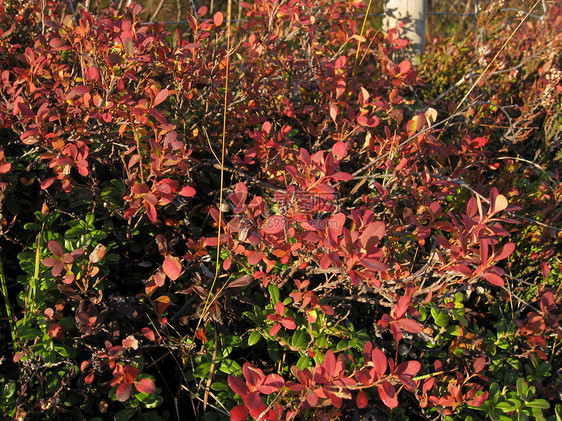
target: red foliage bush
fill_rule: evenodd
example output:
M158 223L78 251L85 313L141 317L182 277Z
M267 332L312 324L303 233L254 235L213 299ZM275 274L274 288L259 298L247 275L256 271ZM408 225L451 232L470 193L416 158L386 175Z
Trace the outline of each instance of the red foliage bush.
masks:
M71 417L164 417L162 402L181 411L242 419L325 419L379 411L428 418L436 415L476 417L479 410L496 420L500 414L558 415L560 352L555 345L560 339L559 257L554 250L560 239L559 173L547 159L559 160L560 141L548 133L542 138L531 130L532 124L560 121L558 58L545 53L545 45L558 45L561 39L540 25L555 25L560 19L557 7L543 24L527 25L514 39L520 49L529 35L540 33L532 61L542 70L529 73L511 101L520 106L515 116L505 102L513 84L498 76L499 92L482 100L480 80L468 91L462 88L432 102L432 88L447 77L448 50L463 54L451 41L435 47L419 70L400 57L406 44L393 29L387 34L371 29L358 35L357 20L365 11L365 3L339 0L327 3L259 1L243 3L245 22L231 29L221 11L208 16L206 6L187 16L189 28L169 32L165 23L141 23L141 5L66 16L59 1L19 5L0 1L0 160L3 262L7 270L2 278L11 342L1 350L13 360L0 405L5 416L35 418L63 413ZM529 288L524 265L541 258L540 288ZM512 27L497 28L489 21L490 46L498 52ZM517 158L526 138L535 143L535 157ZM520 166L541 159L541 175ZM510 45L503 54L504 66L513 65ZM529 94L540 94L541 101L528 105ZM497 128L513 120L507 132Z

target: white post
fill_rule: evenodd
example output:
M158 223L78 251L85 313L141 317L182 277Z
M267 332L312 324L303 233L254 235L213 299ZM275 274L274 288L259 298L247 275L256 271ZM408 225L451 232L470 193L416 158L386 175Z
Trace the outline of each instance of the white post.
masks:
M426 9L426 0L385 0L385 17L383 20L383 29L387 31L393 28L397 28L399 32L400 37L408 39L411 43L414 52L419 56L423 55L425 47L425 31ZM419 57L416 57L419 62Z

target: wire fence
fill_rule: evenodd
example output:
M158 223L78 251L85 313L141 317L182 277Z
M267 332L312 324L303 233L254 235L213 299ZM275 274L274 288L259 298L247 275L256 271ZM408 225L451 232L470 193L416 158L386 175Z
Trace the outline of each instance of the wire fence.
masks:
M448 11L436 11L430 10L425 13L427 22L432 17L456 17L468 23L470 29L466 28L476 41L474 45L476 57L485 47L482 41L482 34L478 27L478 21L479 17L489 12L486 7L492 4L490 0L471 0L463 4L464 12ZM515 7L503 7L505 0L491 0L500 5L496 10L502 13L533 18L544 21L548 11L546 0L536 0L535 6L542 5L542 14L531 13L527 10L519 9ZM182 25L189 24L188 20L156 20L164 9L163 6L167 0L159 0L155 8L150 7L152 0L145 0L148 5L147 9L150 19L141 25L149 25L157 22L162 25ZM477 74L478 63L473 62L472 68L465 76L439 95L435 100L440 100L453 90L466 83L473 88ZM78 25L79 9L88 10L92 0L67 0L72 14ZM203 4L197 6L194 0L184 0L188 7L191 14L197 19L199 7L206 5L212 13L220 9L215 4L215 0L208 0ZM248 21L241 18L242 8L242 0L238 0L237 18L230 21L241 24ZM175 0L176 16L179 17L182 13L182 0ZM133 0L121 0L117 7L118 11L130 4ZM376 18L383 18L387 15L383 12L380 13L369 13L367 17ZM383 10L384 1L379 4L375 10ZM357 19L363 19L365 15L360 15ZM501 70L510 71L516 68ZM533 7L532 11L538 7ZM173 11L168 10L168 14Z
M425 16L455 16L475 19L483 13L482 0L472 0L473 4L472 11L466 12L428 11ZM81 8L88 9L90 1L86 1L85 3L77 2L77 7L74 6L73 0L67 0L72 14L77 19L77 11ZM165 1L161 0L152 15L150 20L142 23L142 25L147 25L155 22ZM530 17L544 21L547 11L546 0L541 0L543 13L541 15L535 14L529 14ZM168 25L176 25L189 24L188 20L163 20L158 23ZM514 12L520 14L527 14L527 10L509 7L507 8L500 8L499 11L504 12ZM198 19L198 8L193 0L189 0L191 8L191 13ZM386 13L369 13L368 17L384 17ZM248 21L245 19L236 18L231 20L231 22L243 23ZM239 12L242 7L239 4ZM177 3L179 9L179 0ZM130 4L130 0L126 1ZM212 5L214 0L211 0Z

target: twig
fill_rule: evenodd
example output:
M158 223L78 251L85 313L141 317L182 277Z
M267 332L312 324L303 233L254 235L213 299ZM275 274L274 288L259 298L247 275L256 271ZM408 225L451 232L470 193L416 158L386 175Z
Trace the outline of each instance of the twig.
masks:
M477 196L484 202L489 205L490 203L489 199L488 199L468 185L467 183L461 180L455 179L448 177L435 174L429 174L430 176L457 184L458 185L469 190ZM539 221L516 214L510 211L506 211L510 216L536 224L541 226L547 228L554 230L558 232L562 232L562 229L543 223Z
M163 5L165 0L160 0L160 2L154 12L152 16L149 21L151 23L153 22L160 11Z

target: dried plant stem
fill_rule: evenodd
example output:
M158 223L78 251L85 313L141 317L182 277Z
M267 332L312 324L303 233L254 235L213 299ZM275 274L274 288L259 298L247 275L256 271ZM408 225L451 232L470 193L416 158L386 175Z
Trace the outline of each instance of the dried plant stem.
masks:
M488 75L488 71L497 58L520 28L539 3L541 2L541 0L537 0L533 6L521 20L516 28L512 32L503 44L502 46L490 61L484 70L472 85L460 102L458 103L456 108L453 114L455 114L460 108L464 102L469 96L473 90L479 83L484 76Z
M365 29L366 24L369 14L370 9L372 4L372 0L369 0L368 6L364 16L363 22L360 35L358 42L356 53L354 67L352 73L352 78L355 74L358 62L359 54L362 41Z
M212 303L211 298L217 280L219 276L220 268L221 235L222 227L222 217L224 182L224 171L226 136L226 131L228 104L230 55L231 53L231 34L232 0L228 0L226 33L227 41L225 64L225 82L224 99L223 116L222 139L220 169L219 213L217 233L217 252L215 264L215 274L196 328L198 330L209 308Z
M158 5L149 21L149 22L153 22L156 18L162 7L164 2L164 0L161 0Z

